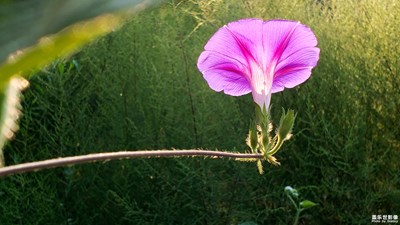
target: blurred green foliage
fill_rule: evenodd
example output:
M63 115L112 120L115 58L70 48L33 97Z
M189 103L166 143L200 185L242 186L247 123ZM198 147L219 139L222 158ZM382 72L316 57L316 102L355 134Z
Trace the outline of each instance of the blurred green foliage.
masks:
M233 0L193 1L174 1L159 8L137 15L120 30L96 41L82 51L68 59L57 61L31 78L31 88L26 91L23 103L24 113L17 138L5 148L6 164L11 164L63 156L124 149L203 148L244 151L249 122L254 113L251 95L235 98L211 91L196 68L197 58L209 37L223 24L243 17L282 18L298 20L312 28L318 37L321 54L320 61L310 80L296 88L273 95L273 120L278 123L281 107L294 109L297 114L292 138L277 155L283 165L279 167L266 167L264 175L260 176L254 164L223 160L193 158L125 160L69 167L7 177L0 180L0 224L237 224L252 220L257 224L291 224L293 210L282 190L288 183L299 190L304 198L315 200L318 206L302 215L299 224L368 224L373 214L399 214L400 204L400 148L398 118L400 111L399 47L396 36L400 31L397 25L400 15L399 3L394 0L380 1L273 1L255 0L242 3Z
M18 129L19 107L20 93L27 85L25 80L15 77L22 77L47 65L58 57L65 57L71 54L95 38L105 34L119 27L126 16L130 15L160 1L156 0L117 0L113 1L99 0L33 0L29 1L0 1L0 29L3 33L0 37L0 105L1 110L0 117L0 167L4 167L3 145L11 138ZM118 10L118 14L104 14ZM90 19L85 22L80 20Z
M116 0L112 1L102 0L40 0L16 1L2 0L0 3L0 29L3 33L0 37L0 62L4 62L10 53L35 45L39 39L45 36L51 35L56 33L68 26L86 19L90 19L101 14L128 8L135 6L143 7L160 2L160 0ZM96 32L95 28L91 27L91 32ZM70 40L71 44L74 40Z

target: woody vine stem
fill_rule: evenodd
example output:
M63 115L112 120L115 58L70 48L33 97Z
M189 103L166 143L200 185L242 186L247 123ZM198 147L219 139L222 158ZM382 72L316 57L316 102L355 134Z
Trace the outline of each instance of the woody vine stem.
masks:
M0 168L0 177L21 173L23 173L64 166L80 164L101 161L107 161L117 159L143 158L156 157L154 158L163 157L200 157L223 158L229 158L238 160L253 161L259 160L264 158L263 154L256 153L250 154L246 153L226 152L222 151L200 150L147 150L145 151L125 151L101 153L96 153L84 155L57 158L33 162L23 163Z

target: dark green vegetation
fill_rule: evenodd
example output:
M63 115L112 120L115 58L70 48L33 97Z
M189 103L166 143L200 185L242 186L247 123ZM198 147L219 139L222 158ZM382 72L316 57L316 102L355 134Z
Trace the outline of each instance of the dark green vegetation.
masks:
M400 214L400 132L399 128L400 100L400 47L398 43L400 9L397 1L366 1L360 4L349 1L310 4L310 1L248 1L253 3L240 4L233 0L217 1L198 1L176 2L136 16L120 30L96 41L66 61L57 62L31 78L31 88L26 91L23 103L24 113L18 134L5 150L6 163L10 164L56 157L106 151L142 149L172 149L204 148L243 151L247 148L244 142L253 110L251 95L235 98L211 91L196 68L196 60L207 40L223 24L243 17L282 18L297 20L312 27L318 38L322 57L311 79L301 86L272 96L273 116L278 123L281 107L294 109L298 113L293 137L276 156L283 164L279 167L266 166L264 175L259 175L255 163L196 158L126 160L69 167L7 177L0 180L0 224L235 224L251 220L259 224L291 224L295 214L282 189L288 184L299 190L301 197L317 202L318 206L304 212L299 224L368 224L373 214Z

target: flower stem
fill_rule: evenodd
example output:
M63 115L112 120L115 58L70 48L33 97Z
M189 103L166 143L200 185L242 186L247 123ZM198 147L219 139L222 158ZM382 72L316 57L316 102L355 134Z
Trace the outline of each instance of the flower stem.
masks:
M296 211L295 219L293 225L297 225L299 221L300 215L300 214L302 210L300 207L301 206L298 206L292 197L291 194L287 193L286 193L288 197L293 205L295 207Z
M294 225L298 225L299 220L300 216L300 214L302 210L298 208L296 208L296 215L295 220L293 224Z
M146 150L144 151L125 151L101 153L96 153L84 155L65 157L33 162L24 163L0 168L0 177L21 173L36 171L44 169L87 163L99 161L107 161L115 159L144 158L155 157L155 158L164 157L197 157L201 156L203 157L222 158L245 159L263 159L263 154L253 154L206 150Z

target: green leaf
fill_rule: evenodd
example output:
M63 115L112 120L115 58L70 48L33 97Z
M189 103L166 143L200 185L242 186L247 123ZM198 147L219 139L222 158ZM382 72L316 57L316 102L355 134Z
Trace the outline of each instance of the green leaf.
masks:
M303 200L305 201L300 202L300 207L303 209L305 209L313 207L317 205L317 204L313 202L308 200Z
M28 1L2 1L0 4L0 29L2 33L0 37L0 92L2 92L11 77L17 74L21 76L26 76L30 73L32 69L38 69L46 65L56 58L67 56L98 36L103 35L116 29L122 23L126 16L143 9L152 4L160 2L162 0L116 0L112 1L104 0L32 0ZM105 13L123 9L125 10L117 14L103 14ZM94 17L92 20L78 23L77 22Z

